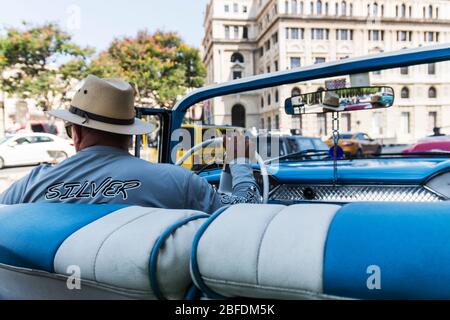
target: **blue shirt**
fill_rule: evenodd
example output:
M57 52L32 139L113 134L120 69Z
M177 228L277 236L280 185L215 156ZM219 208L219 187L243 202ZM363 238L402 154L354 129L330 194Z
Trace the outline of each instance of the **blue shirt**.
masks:
M114 204L127 204L151 207L178 209L191 209L211 213L223 205L241 202L260 202L259 193L250 165L244 164L234 164L230 166L233 182L233 196L227 196L220 194L203 178L184 168L168 164L154 164L135 157L124 151L116 148L103 146L94 146L82 150L75 155L55 166L41 165L35 168L26 176L16 182L8 189L0 195L0 203L5 204L30 203L38 202Z

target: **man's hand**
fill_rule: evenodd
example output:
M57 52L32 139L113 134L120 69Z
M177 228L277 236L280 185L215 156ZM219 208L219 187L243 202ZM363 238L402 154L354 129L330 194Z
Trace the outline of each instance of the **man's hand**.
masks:
M255 145L248 136L240 135L226 136L226 134L223 138L223 145L226 153L225 162L226 164L236 159L241 158L246 158L250 160L250 162L254 162L255 158Z

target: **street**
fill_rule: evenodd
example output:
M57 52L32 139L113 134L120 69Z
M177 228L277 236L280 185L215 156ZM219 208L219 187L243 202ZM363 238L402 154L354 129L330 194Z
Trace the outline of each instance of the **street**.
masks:
M5 168L0 170L0 193L7 189L10 185L24 176L30 172L35 166L19 166L21 167L17 167Z

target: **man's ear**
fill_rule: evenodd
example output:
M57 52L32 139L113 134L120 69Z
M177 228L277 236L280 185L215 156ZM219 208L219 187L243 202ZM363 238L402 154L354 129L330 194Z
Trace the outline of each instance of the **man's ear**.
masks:
M76 151L79 151L82 139L82 127L78 125L74 124L72 126L72 136L74 144Z

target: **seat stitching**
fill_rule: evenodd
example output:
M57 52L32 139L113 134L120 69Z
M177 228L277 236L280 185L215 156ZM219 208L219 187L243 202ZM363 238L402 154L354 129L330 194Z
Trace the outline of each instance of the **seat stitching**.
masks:
M96 271L96 266L98 257L101 250L105 243L115 232L129 224L141 218L150 214L159 209L153 209L152 211L144 213L126 222L126 223L119 226L113 230L104 238L99 247L96 253L94 260L93 276L95 281L99 281L97 280Z
M259 242L257 254L256 269L256 284L259 285L259 262L260 258L261 250L262 243L265 236L267 230L269 226L273 220L284 208L283 209L275 213L269 220L266 225Z

